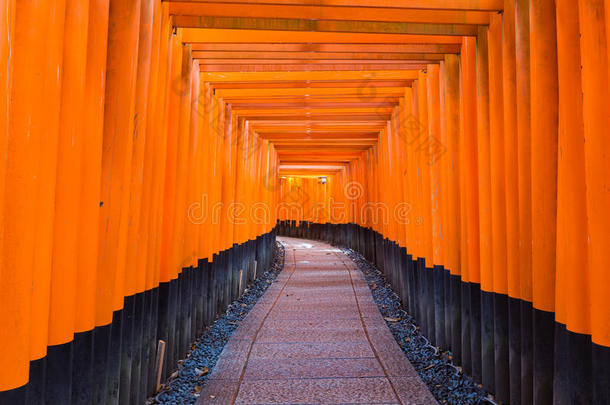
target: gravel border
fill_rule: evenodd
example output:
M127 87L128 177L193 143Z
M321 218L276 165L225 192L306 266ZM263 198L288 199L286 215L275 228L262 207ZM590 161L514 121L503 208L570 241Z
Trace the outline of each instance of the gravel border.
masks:
M350 258L363 273L376 303L395 339L423 381L427 386L437 401L442 404L494 404L493 397L485 392L480 385L469 376L464 374L461 368L451 362L452 355L450 351L443 352L437 347L430 344L428 340L421 332L414 318L401 308L401 301L381 272L366 260L362 255L348 248L340 247L344 254Z
M400 347L437 401L442 404L494 404L492 396L487 394L471 377L464 374L461 368L451 362L452 355L450 351L443 352L429 343L426 337L422 334L414 318L401 308L401 301L381 272L371 264L361 255L351 249L340 247L343 253L353 261L363 273L375 301L389 328ZM178 361L178 368L163 385L161 391L155 396L148 399L147 404L194 404L208 380L212 370L229 338L283 268L286 249L277 241L272 267L264 273L245 290L243 295L231 304L227 309L206 331L199 339L192 343L192 350L188 353L186 359Z
M191 349L187 354L186 358L178 361L178 368L163 385L159 393L148 399L147 404L194 404L197 400L211 373L224 347L232 334L267 289L283 269L285 248L277 241L271 268L265 272L245 289L243 294L227 308L226 312L217 318L201 337L191 344Z

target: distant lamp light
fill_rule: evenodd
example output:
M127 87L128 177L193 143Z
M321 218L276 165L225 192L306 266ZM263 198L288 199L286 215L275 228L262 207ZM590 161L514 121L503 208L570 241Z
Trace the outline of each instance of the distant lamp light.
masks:
M327 178L325 177L319 177L319 184L326 184L327 180Z

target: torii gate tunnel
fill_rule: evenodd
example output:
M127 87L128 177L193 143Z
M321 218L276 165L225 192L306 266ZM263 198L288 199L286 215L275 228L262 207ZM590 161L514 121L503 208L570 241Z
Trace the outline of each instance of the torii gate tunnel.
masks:
M610 5L607 0L0 0L0 321L0 404L142 404L156 390L157 341L166 342L164 378L197 336L271 263L277 234L324 240L357 250L383 271L431 343L454 354L452 359L500 402L515 404L610 404L610 389Z

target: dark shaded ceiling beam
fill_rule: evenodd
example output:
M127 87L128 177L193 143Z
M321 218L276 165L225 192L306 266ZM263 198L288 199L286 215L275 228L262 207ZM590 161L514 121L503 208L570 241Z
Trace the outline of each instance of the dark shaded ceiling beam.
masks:
M220 64L224 60L249 60L248 63L254 63L250 60L269 60L268 64L281 60L289 64L291 60L306 61L316 60L320 63L334 63L332 62L321 62L328 60L350 60L354 63L359 60L385 61L422 60L444 60L444 54L432 53L384 53L330 52L319 53L317 52L270 52L248 51L192 51L192 59L208 60L215 61L209 63L215 63Z
M504 5L503 0L409 0L408 3L404 0L223 0L224 3L233 4L254 4L259 5L268 4L291 5L306 5L322 7L336 6L345 7L361 7L394 8L399 9L403 8L418 9L459 10L501 11ZM164 0L170 2L205 3L215 3L219 0Z
M303 43L312 44L319 43L326 44L330 43L353 44L375 44L379 43L392 44L449 44L460 45L463 37L455 35L429 35L398 33L387 33L383 31L370 33L345 32L341 31L333 32L324 32L293 30L278 30L247 29L244 27L240 29L188 28L181 28L182 43L269 43L273 44L284 43Z
M251 64L224 64L216 65L200 64L200 72L282 72L317 71L322 72L333 71L337 72L344 71L397 70L415 71L427 68L427 63L415 63L393 64L374 63L366 64L350 64L347 63L343 64Z
M286 19L296 18L314 20L363 21L392 22L409 22L447 24L472 24L485 25L489 24L489 13L485 11L441 10L408 8L406 1L403 8L365 7L354 6L350 7L328 6L264 4L259 3L256 7L248 7L241 4L234 4L223 2L198 2L171 2L169 9L170 14L178 16L236 17L253 18Z
M319 53L332 52L384 53L437 53L441 54L450 53L460 53L460 44L417 43L409 44L363 43L345 43L341 44L337 43L249 43L192 43L192 52L198 51L255 52L315 52Z
M346 33L361 33L374 34L378 33L422 35L477 36L478 26L474 24L446 24L402 22L354 21L296 19L232 17L190 16L176 15L173 22L177 28L232 29L276 31L290 31Z

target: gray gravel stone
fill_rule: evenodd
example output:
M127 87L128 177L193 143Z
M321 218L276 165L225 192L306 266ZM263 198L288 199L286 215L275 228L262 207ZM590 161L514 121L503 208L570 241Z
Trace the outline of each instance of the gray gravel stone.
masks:
M241 322L281 271L283 267L284 257L284 247L277 241L272 267L247 287L242 296L232 303L227 309L206 331L199 339L192 343L193 348L185 359L179 361L177 373L171 373L173 377L164 382L163 387L157 395L148 399L147 404L169 404L173 405L194 404L198 398L201 391L207 382L212 371L224 347L232 334L237 328ZM202 372L206 369L210 371L203 376Z
M401 320L397 322L386 322L397 342L422 379L439 403L444 404L493 404L492 398L469 376L464 374L460 368L451 362L452 354L449 350L444 352L431 345L426 337L420 333L419 326L413 317L402 309L400 298L392 288L380 271L371 264L360 254L350 249L341 248L344 253L354 262L363 273L378 307L384 318Z

